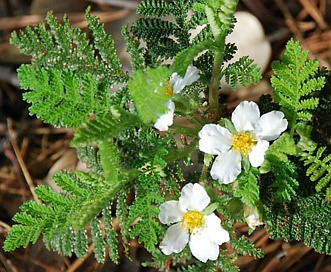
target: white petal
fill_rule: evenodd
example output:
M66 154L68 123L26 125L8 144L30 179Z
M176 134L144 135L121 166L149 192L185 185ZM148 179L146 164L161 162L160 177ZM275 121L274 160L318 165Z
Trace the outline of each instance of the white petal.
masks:
M258 141L256 145L252 147L252 149L250 153L249 154L249 160L251 164L253 167L257 167L261 166L264 160L264 157L267 150L269 146L269 142L267 141L262 140Z
M158 129L160 131L167 131L169 126L171 126L173 123L173 119L174 115L175 105L173 101L171 100L169 100L166 104L167 108L168 106L169 111L164 114L160 115L159 119L155 122L154 127Z
M168 228L167 232L165 237L160 244L160 248L164 254L169 255L172 253L178 253L182 251L185 247L188 242L189 238L189 233L181 226L181 222L178 223Z
M220 183L228 184L233 182L241 172L241 156L239 152L233 151L228 151L230 152L223 153L216 157L216 158L212 166L210 173L213 179L217 179Z
M183 90L185 86L188 86L199 79L199 70L195 67L193 65L189 65L186 71L184 78L181 78L177 73L173 73L170 80L170 84L173 86L174 92L175 93L179 93Z
M280 134L286 130L288 123L286 119L284 119L284 115L283 112L277 111L272 111L265 114L263 114L256 124L255 131L255 136L259 139L270 141L272 141L276 139L280 136Z
M221 226L221 221L219 217L217 217L213 212L212 214L205 216L205 220L206 228L203 229L204 234L205 233L209 240L219 245L229 241L230 239L229 233Z
M244 208L244 217L247 224L250 228L254 230L257 226L263 225L263 222L260 215L259 214L257 207L253 207L249 206L246 205Z
M260 116L260 112L258 107L256 103L254 102L242 101L236 108L233 112L232 115L231 119L235 127L238 132L243 131L249 131L254 130L255 125L258 120L259 120Z
M198 134L200 138L199 143L199 149L204 152L208 154L218 155L229 150L231 146L232 142L232 134L225 128L215 124L208 124L203 126L203 127L199 132L199 134Z
M178 201L172 200L170 200L160 205L159 209L160 209L159 219L162 224L169 224L181 221L185 212L181 208Z
M195 66L191 65L189 65L186 71L186 73L183 79L184 82L186 86L190 85L199 79L199 71Z
M208 239L207 235L202 232L198 232L200 233L192 234L190 237L189 247L194 257L203 262L205 262L209 259L210 260L216 260L219 254L219 245L213 242Z
M197 183L193 184L192 183L188 183L182 188L181 195L179 199L179 203L182 207L187 209L188 210L194 210L201 211L207 207L210 202L210 198L205 190L201 185Z
M177 74L178 73L174 73L171 75L170 82L169 80L170 84L174 87L173 88L174 93L178 94L179 93L184 89L185 85L182 77Z

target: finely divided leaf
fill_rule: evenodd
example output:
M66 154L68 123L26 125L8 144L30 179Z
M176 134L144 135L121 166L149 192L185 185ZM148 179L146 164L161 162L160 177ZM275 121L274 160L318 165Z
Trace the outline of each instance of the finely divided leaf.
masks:
M166 93L167 89L167 81L170 75L169 69L163 66L153 69L148 67L146 71L139 70L134 74L132 80L130 80L128 84L129 90L133 98L135 105L140 116L144 123L148 123L155 122L161 114L164 114L167 110L166 104L170 98Z
M289 121L289 126L294 126L299 120L308 121L312 119L312 110L317 108L319 101L318 97L314 97L314 92L321 90L325 83L325 78L323 77L317 76L318 68L318 60L307 60L308 55L308 51L303 51L299 43L291 39L287 44L285 52L282 57L282 61L275 61L272 66L276 75L271 77L271 83L275 89L274 93L275 101L281 105L286 116Z

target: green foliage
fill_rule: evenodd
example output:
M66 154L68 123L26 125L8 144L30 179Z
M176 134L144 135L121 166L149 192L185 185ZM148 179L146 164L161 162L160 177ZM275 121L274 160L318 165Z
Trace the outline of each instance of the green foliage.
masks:
M288 157L297 155L297 146L294 140L289 133L285 133L271 145L267 151L264 162L260 169L260 173L272 173L272 179L273 181L271 185L275 189L274 194L275 201L280 202L284 201L287 202L291 201L296 195L297 190L299 186L297 167Z
M94 251L95 257L98 262L104 262L106 252L105 251L105 246L104 248L105 243L100 224L100 220L96 218L93 218L90 223L91 229L92 239L94 246Z
M181 51L189 46L190 42L190 36L189 29L195 29L198 25L202 25L204 17L200 15L188 18L187 13L192 6L194 1L191 0L187 1L178 0L170 3L163 0L144 0L138 5L137 13L145 16L147 16L136 21L131 30L134 35L145 41L148 49L146 53L146 58L150 61L146 64L154 66L159 61L160 61L175 57ZM159 18L166 15L172 15L175 22Z
M91 114L97 114L108 112L110 107L109 102L109 88L114 84L122 83L127 81L127 74L122 71L121 64L116 54L112 38L106 34L98 19L90 15L88 10L86 16L91 34L91 40L81 30L73 28L65 15L63 24L58 23L56 18L50 13L46 17L49 30L44 22L32 28L28 26L25 33L18 34L14 31L10 41L19 48L21 52L32 56L32 65L21 65L18 71L22 88L30 91L22 95L24 99L31 104L30 114L35 114L46 122L57 126L76 127L87 120Z
M134 102L136 102L137 110L143 122L148 124L157 120L159 116L167 111L166 103L169 101L170 97L166 94L168 85L166 80L171 76L168 68L164 67L161 67L154 69L148 67L146 72L140 70L135 73L132 79L128 84L129 90L132 95Z
M247 156L242 159L243 170L233 184L219 184L209 178L211 155L205 155L203 160L198 153L198 132L204 124L218 121L232 132L235 128L229 120L222 104L219 83L222 78L235 89L240 84L256 83L261 79L260 69L246 56L228 65L236 50L235 44L225 44L225 38L233 29L237 0L142 0L136 11L144 17L137 20L130 30L127 25L121 29L131 57L132 76L123 71L111 37L106 33L101 22L87 11L86 16L89 36L81 30L73 28L65 15L63 25L51 14L47 15L46 21L19 34L13 32L11 41L24 53L32 56L32 63L19 67L19 78L23 89L28 90L22 97L31 104L30 113L55 126L75 127L75 131L71 146L76 148L81 161L85 162L90 171L60 172L53 177L62 192L56 192L45 186L36 187L36 192L41 202L26 201L13 219L16 223L11 229L3 247L8 251L37 242L41 235L47 247L66 256L84 257L88 253L89 243L93 244L95 259L104 263L107 251L112 262L119 263L119 240L129 257L130 239L136 239L152 254L152 261L145 264L166 270L177 268L181 271L239 271L234 263L240 255L249 255L260 258L264 255L245 237L237 237L233 227L234 222L244 222L244 206L258 207L268 230L274 238L299 239L320 252L331 254L330 223L328 219L330 212L331 188L330 122L323 115L323 110L331 110L326 88L322 89L328 73L318 70L318 61L307 61L308 53L294 40L289 41L282 60L272 64L275 74L271 80L275 90L275 102L268 95L260 99L261 114L275 110L283 111L289 123L289 130L271 144L265 155L265 161L260 168L252 167ZM158 218L160 204L171 199L178 199L181 187L186 183L199 181L204 184L211 199L211 208L221 215L223 228L229 232L231 253L222 246L217 260L203 263L193 258L188 246L182 251L169 256L162 253L158 247L167 227L162 226ZM183 77L190 63L198 68L200 77L197 83L185 89L181 94L173 95L168 81L174 71ZM160 116L168 111L167 104L171 98L176 103L176 119L169 133L159 132L152 126ZM120 231L115 230L113 224L114 216L118 220ZM201 29L194 38L190 32ZM173 65L159 65L165 61Z
M284 201L288 202L292 200L296 196L296 192L299 186L298 176L297 169L294 163L287 161L282 161L277 158L273 161L269 156L269 158L272 163L271 171L273 174L274 180L271 186L277 189L274 194L275 201L280 202Z
M289 160L289 156L295 156L297 153L297 148L296 144L294 140L289 133L283 133L277 140L273 142L271 146L267 149L266 159L267 161L269 156L274 156L278 158L279 160L287 162Z
M327 189L326 196L326 200L329 201L331 200L331 154L323 155L327 147L320 147L316 152L315 156L307 154L303 157L305 166L309 166L306 171L306 175L311 178L310 180L317 183L315 187L317 192L319 192L324 189Z
M217 39L219 36L226 35L231 31L231 27L233 20L233 16L237 6L238 0L204 0L202 4L196 4L194 9L200 9L204 8L209 22L214 36Z
M153 0L149 0L145 1L142 1L140 5L138 6L137 10L137 14L143 15L147 17L150 16L163 17L172 14L177 11L174 5L174 4L163 1Z
M44 242L52 249L59 251L66 256L70 256L73 251L79 256L84 256L87 252L87 245L86 226L90 221L93 235L94 249L96 257L99 261L104 261L104 250L105 239L108 245L114 247L116 240L116 236L108 218L105 219L105 228L108 232L106 238L102 234L97 216L103 208L109 205L109 201L116 196L117 191L122 184L120 182L113 186L111 178L117 177L109 174L105 175L107 179L101 178L88 173L81 174L77 174L65 172L59 172L54 177L55 182L64 189L66 193L57 193L51 190L50 187L40 186L36 187L36 192L43 205L32 201L25 202L21 207L21 212L16 214L13 220L18 223L12 228L4 245L6 251L13 250L21 246L26 247L29 242L36 243L39 237L43 233ZM114 248L110 251L111 257L114 261L118 260L116 248Z
M64 23L60 24L52 13L48 13L46 17L47 25L43 22L34 27L27 27L24 33L12 32L11 43L15 44L24 54L32 56L32 66L37 70L43 67L47 70L57 69L58 70L67 69L76 72L78 78L82 78L88 71L97 77L100 81L112 84L119 82L123 82L128 76L122 72L122 68L114 47L114 42L110 36L106 34L101 24L99 19L91 15L89 9L86 11L86 17L91 33L91 39L88 39L86 34L80 28L73 28L66 15L63 19Z
M308 246L312 246L316 252L331 254L331 238L329 234L331 227L331 221L325 219L329 218L331 211L331 205L325 201L325 195L320 193L309 197L297 197L295 201L292 201L290 206L286 205L274 205L270 207L269 205L264 205L265 213L264 221L267 229L273 239L283 238L287 241L296 240L303 241Z
M238 239L233 239L231 243L232 243L233 248L241 255L248 255L256 257L261 258L265 255L264 254L262 250L255 247L253 242L251 241L250 241L243 236L242 236L237 240Z
M125 39L127 46L128 44L127 52L130 54L131 58L131 63L132 71L134 72L138 70L141 70L145 68L144 54L145 50L144 49L140 47L140 45L139 41L132 36L129 32L128 27L126 24L122 29L122 34Z
M139 124L141 120L136 116L134 114L130 114L124 110L118 107L112 106L109 114L102 115L98 116L91 120L85 127L81 127L75 131L74 139L70 144L75 147L88 145L88 144L101 141L105 139L105 135L111 135L114 137L118 136L121 132Z
M318 144L311 139L311 135L313 128L312 126L304 124L304 123L301 122L297 124L295 131L299 136L300 138L297 144L298 149L301 151L305 151L309 153L313 153L317 146L317 145Z
M114 230L113 223L113 219L111 213L111 207L107 208L108 207L104 208L102 212L105 232L106 232L105 241L108 247L110 260L111 259L114 263L118 264L119 262L119 258L118 245L117 247L118 242L117 238L118 236L117 232Z
M233 63L229 64L229 65L224 71L224 76L227 83L230 84L235 91L239 82L242 86L246 86L250 83L252 82L256 84L260 81L262 77L261 70L256 64L253 64L253 60L249 59L246 55L245 57L242 57L237 61Z
M76 127L87 120L91 113L99 114L104 111L108 106L109 97L108 90L104 89L106 86L99 85L95 75L87 73L79 79L74 71L66 69L59 70L55 68L49 70L44 68L36 69L32 66L24 65L18 69L18 75L20 79L21 87L26 90L33 90L23 94L23 99L32 104L29 109L31 114L36 114L37 118L42 118L44 122L52 124L56 126L63 126L68 127L72 126Z
M226 250L222 250L220 253L218 260L216 262L217 266L223 271L234 272L238 272L239 270L238 266L234 263L237 259L237 256L234 254L229 254Z
M317 108L319 100L314 94L315 91L321 90L325 83L325 78L320 76L316 76L318 69L318 60L311 60L307 61L309 51L302 51L300 44L292 39L287 43L286 50L282 57L282 61L275 61L272 66L276 75L271 78L272 85L275 89L274 95L276 102L282 106L282 109L285 113L291 127L294 127L299 120L308 121L312 119L312 115L311 111Z
M129 242L130 236L129 238L130 230L129 207L127 201L127 193L130 191L127 187L126 190L118 195L116 204L116 214L121 230L121 234L123 242L123 244L125 252L129 252Z
M156 246L158 243L158 239L163 233L162 229L160 225L157 220L160 211L155 205L159 205L164 202L164 198L159 194L159 188L160 184L158 182L161 176L154 170L147 166L139 176L138 178L140 182L139 186L136 190L135 200L130 207L129 217L131 218L131 222L133 225L131 233L131 238L139 237L139 242L144 244L145 248L150 252L156 251Z
M82 230L77 230L74 235L75 239L73 243L73 250L75 254L78 258L83 258L88 252L88 239L87 230L85 229L80 229Z
M240 198L243 203L250 206L254 207L256 202L259 200L259 192L258 179L256 175L256 169L252 168L250 171L242 173L237 179L238 185L239 186L235 189L234 196Z
M188 66L192 63L195 57L201 52L205 50L210 50L215 49L215 43L211 40L205 40L195 45L191 46L177 54L177 55L172 66L173 71L178 73L179 75L184 76Z

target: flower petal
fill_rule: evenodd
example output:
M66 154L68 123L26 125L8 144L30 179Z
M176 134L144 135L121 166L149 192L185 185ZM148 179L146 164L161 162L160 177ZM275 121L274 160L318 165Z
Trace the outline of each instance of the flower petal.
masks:
M260 215L258 210L257 207L253 207L245 205L244 210L244 217L247 224L251 229L255 230L256 227L264 224L263 223L263 222Z
M220 183L228 184L233 182L241 172L241 156L239 152L233 151L228 151L230 152L223 153L216 157L216 158L212 166L210 173L213 179L217 179Z
M231 146L232 142L232 134L225 128L215 124L208 124L203 126L203 127L199 132L199 134L198 134L200 138L199 143L199 149L204 152L208 154L218 155L229 150Z
M202 232L200 232L190 236L190 240L189 245L191 251L194 257L195 257L200 261L205 263L208 259L211 260L216 260L219 254L219 245L209 240L206 234Z
M181 222L180 222L176 224L175 224L168 228L167 232L165 237L160 244L160 248L163 253L167 255L169 255L172 253L178 253L182 251L185 247L188 242L189 238L189 233L181 226Z
M265 154L269 146L269 142L264 140L259 140L256 145L252 147L252 149L250 153L249 154L249 160L252 166L255 167L259 167L263 163Z
M168 106L169 111L164 114L160 115L159 119L155 122L154 127L158 129L160 131L167 131L169 126L171 126L173 123L173 119L174 115L175 105L173 101L171 100L169 100L166 104L167 108Z
M159 209L160 209L159 219L162 224L169 224L181 221L185 212L181 208L178 201L172 200L170 200L160 205Z
M170 80L170 84L173 86L174 92L175 94L179 93L183 90L185 86L188 86L199 79L199 71L195 66L191 65L189 65L186 71L184 78L181 78L177 73L173 73Z
M182 207L187 209L188 210L194 210L201 211L205 208L207 207L210 202L210 198L205 190L201 185L197 183L193 184L189 183L182 188L181 195L179 199L179 203Z
M259 120L260 116L260 112L258 107L256 103L254 102L242 101L236 108L233 112L232 115L231 119L235 127L238 132L243 131L250 131L254 130L256 122Z
M221 221L219 217L217 217L213 212L212 214L205 216L205 222L206 226L207 227L202 230L208 238L211 241L219 245L229 241L230 239L229 233L221 226Z
M189 65L187 69L184 77L183 80L186 86L190 85L199 79L199 71L195 66L191 65Z
M284 116L283 112L279 111L272 111L265 114L263 114L256 124L255 131L255 136L259 139L270 141L272 141L276 139L280 136L281 133L285 131L288 125L288 122L285 118L284 120Z

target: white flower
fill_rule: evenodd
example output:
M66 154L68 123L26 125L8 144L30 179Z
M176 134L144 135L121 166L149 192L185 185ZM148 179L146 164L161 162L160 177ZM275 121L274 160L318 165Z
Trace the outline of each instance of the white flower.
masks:
M217 156L212 166L210 173L213 179L218 179L220 183L228 184L234 181L241 172L241 166L242 156L248 156L250 163L253 167L259 167L263 163L265 154L269 146L269 142L278 138L282 132L286 130L288 123L281 111L272 111L260 116L260 112L257 103L245 101L239 104L233 112L231 120L237 132L232 134L228 129L215 124L206 124L199 133L199 149L203 152Z
M205 262L208 260L216 260L219 254L219 245L229 241L229 235L227 231L222 228L220 219L213 213L207 215L202 212L207 207L211 200L202 185L189 183L183 187L179 201L168 201L160 205L160 211L159 218L162 224L175 224L169 227L163 240L159 246L164 254L169 255L172 253L178 253L182 251L188 242L192 254L200 261Z
M188 86L199 79L199 70L195 67L193 65L189 65L186 71L184 78L180 77L177 73L173 73L170 78L167 91L166 92L167 95L171 97L175 94L179 93L183 90L185 86ZM159 119L155 122L154 127L158 129L160 131L167 131L169 126L173 125L173 119L175 107L174 103L170 98L166 105L169 110L164 114L160 115Z
M251 229L255 230L256 227L264 224L259 214L257 207L253 207L246 205L245 204L244 211L244 217L247 224Z

